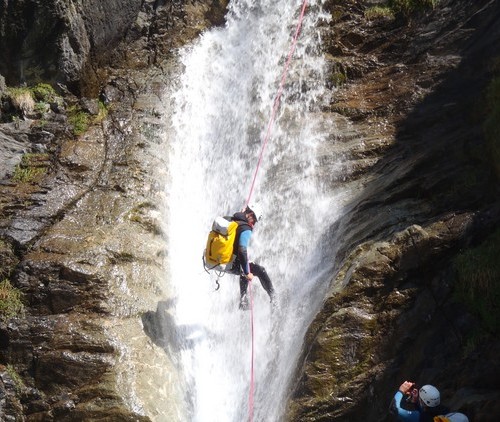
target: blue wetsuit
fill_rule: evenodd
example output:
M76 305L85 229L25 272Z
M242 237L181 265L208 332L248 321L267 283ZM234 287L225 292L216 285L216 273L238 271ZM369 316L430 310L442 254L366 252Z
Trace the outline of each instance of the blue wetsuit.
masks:
M235 245L234 252L237 255L230 272L240 275L240 297L243 303L246 301L246 294L248 286L248 280L246 276L251 273L258 278L261 284L268 294L272 302L274 295L274 289L271 281L264 267L248 260L247 250L248 248L252 233L252 229L247 221L244 213L237 213L233 215L232 220L239 222L236 240L237 244Z
M394 402L397 413L398 420L404 422L420 422L420 410L412 410L412 411L401 408L401 402L403 398L403 393L398 390L394 397Z
M449 408L440 404L435 407L421 407L420 402L416 404L416 410L407 410L401 407L401 403L404 395L401 391L397 391L395 395L393 400L394 404L394 409L397 413L397 417L398 421L405 422L433 422L434 417L438 415L443 415L449 412Z
M250 230L244 230L240 235L239 239L238 248L240 251L242 250L246 251L248 248L252 233L252 231ZM245 268L242 268L246 276L250 271L250 266L248 260L245 266Z

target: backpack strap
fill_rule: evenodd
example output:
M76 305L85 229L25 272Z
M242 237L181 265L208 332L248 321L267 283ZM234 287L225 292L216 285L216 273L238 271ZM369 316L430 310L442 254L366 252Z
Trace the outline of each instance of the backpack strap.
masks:
M237 247L239 243L239 240L241 233L247 230L251 230L252 232L252 228L248 223L245 214L242 212L237 212L239 213L235 213L231 218L233 222L234 221L238 223L238 226L236 234L235 241L233 247L233 254L237 256Z

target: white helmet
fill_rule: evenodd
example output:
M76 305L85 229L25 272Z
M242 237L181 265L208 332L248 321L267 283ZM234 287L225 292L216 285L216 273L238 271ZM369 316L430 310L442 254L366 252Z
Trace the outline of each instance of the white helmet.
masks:
M431 385L425 385L419 389L419 397L426 406L431 407L437 407L440 403L440 394L437 388Z
M455 412L450 413L446 414L446 417L449 422L469 422L469 420L467 416L461 413Z
M256 218L256 221L260 221L260 220L262 217L262 209L258 203L251 203L247 205L247 209L254 213Z

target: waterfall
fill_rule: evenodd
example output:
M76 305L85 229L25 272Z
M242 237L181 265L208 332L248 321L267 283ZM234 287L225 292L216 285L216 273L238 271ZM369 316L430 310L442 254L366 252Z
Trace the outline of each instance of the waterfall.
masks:
M183 388L190 421L242 421L248 418L251 352L250 312L239 311L239 277L226 274L220 281L221 288L215 292L215 275L208 275L202 268L202 254L212 221L217 215L228 215L240 210L246 201L283 69L297 23L302 2L285 0L235 0L230 2L226 25L203 33L196 42L180 52L181 70L173 95L172 138L169 145L167 196L168 282L175 294L175 302L169 311L177 326L178 348L174 351L185 382ZM277 421L283 418L294 367L300 352L305 332L318 309L330 282L335 248L320 248L325 232L339 217L341 197L324 185L318 172L320 151L334 131L333 123L325 119L320 109L329 100L325 84L325 64L320 51L319 22L326 20L319 0L310 2L271 135L258 175L252 199L263 205L264 217L256 226L249 249L250 259L266 267L278 294L279 308L271 311L269 298L256 278L253 283L255 346L255 396L254 421Z

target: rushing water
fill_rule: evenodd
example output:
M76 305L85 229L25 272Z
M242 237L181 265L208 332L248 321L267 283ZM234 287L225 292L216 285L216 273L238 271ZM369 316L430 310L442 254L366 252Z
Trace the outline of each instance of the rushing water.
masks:
M177 325L178 348L174 351L185 380L184 391L190 421L242 421L248 419L251 359L251 313L238 310L239 291L238 278L227 274L220 281L221 289L214 292L216 276L204 272L201 259L207 235L214 216L232 214L243 206L247 198L286 58L297 23L302 2L285 0L234 0L230 4L226 25L203 34L196 43L181 53L182 70L174 96L173 135L169 154L168 209L167 220L169 244L168 281L175 292L175 305L169 310ZM318 309L329 282L333 251L318 247L324 232L339 216L338 199L323 186L317 174L317 155L333 129L321 120L320 105L328 100L324 83L324 64L319 51L320 43L318 24L324 18L319 0L309 4L276 119L259 171L252 200L260 202L264 209L264 218L256 226L250 247L250 258L266 267L277 291L280 305L278 310L271 311L268 297L258 281L253 282L255 348L254 353L255 394L254 421L277 421L283 418L294 367L300 352L305 331Z

